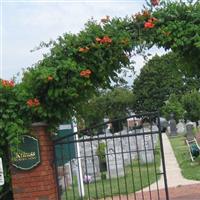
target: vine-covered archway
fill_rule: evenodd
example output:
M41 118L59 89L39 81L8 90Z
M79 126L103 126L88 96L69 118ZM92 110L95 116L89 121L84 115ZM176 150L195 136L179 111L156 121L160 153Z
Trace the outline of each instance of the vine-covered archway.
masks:
M23 78L21 83L15 85L13 81L2 80L0 86L0 101L1 107L0 112L1 116L0 127L0 158L7 148L9 144L18 141L18 136L27 131L30 124L34 121L46 121L50 126L50 128L54 128L65 119L76 114L77 109L82 102L87 100L94 92L101 88L106 88L110 87L112 81L118 81L118 74L125 68L131 68L132 64L130 58L133 52L138 52L154 45L178 52L185 60L193 63L193 67L191 71L199 73L200 47L200 1L176 2L151 0L142 11L126 18L116 18L110 19L109 17L103 18L100 22L93 20L87 22L84 29L77 34L65 34L56 40L40 46L50 47L50 52L44 56L44 58L23 74Z

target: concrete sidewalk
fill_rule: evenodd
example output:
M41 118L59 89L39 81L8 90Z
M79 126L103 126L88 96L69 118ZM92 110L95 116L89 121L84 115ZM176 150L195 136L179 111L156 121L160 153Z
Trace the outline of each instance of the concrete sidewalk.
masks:
M174 153L169 140L166 134L164 132L163 135L163 145L164 149L165 159L167 178L169 190L169 199L172 200L200 200L200 181L186 180L188 179L183 178L182 173L181 175L181 170L178 164ZM158 188L160 190L157 190L157 184L153 183L150 187L150 193L149 191L149 187L144 188L143 190L138 192L135 194L129 194L128 196L122 195L120 196L122 197L117 196L113 197L112 200L166 200L166 196L164 186L164 179L162 175L160 179L158 182ZM159 170L162 171L162 165ZM111 198L106 198L106 200L110 200Z
M186 179L182 176L180 167L179 166L174 153L171 145L166 133L163 133L162 135L163 141L163 145L165 158L165 162L167 177L168 187L176 187L185 185L200 184L200 181L195 181ZM163 189L164 187L164 179L162 175L160 179L158 182L158 187L159 189ZM151 190L156 190L157 188L157 184L155 183L150 186ZM142 190L144 191L149 191L149 187L148 187L144 189ZM162 171L162 166L161 164L160 171ZM200 196L199 199L200 200Z

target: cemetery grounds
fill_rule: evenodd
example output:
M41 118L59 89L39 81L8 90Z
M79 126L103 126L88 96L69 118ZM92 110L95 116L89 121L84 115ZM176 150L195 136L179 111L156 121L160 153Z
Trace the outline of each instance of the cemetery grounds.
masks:
M170 139L171 144L176 157L178 163L181 169L181 172L184 178L192 180L200 180L200 157L196 158L194 162L191 162L191 161L188 148L186 143L185 140L186 139L184 135L178 135L178 136L171 138ZM195 132L195 135L199 143L200 140L198 140L200 137L200 132L198 128Z
M131 164L127 166L124 168L125 172L123 177L114 178L110 179L106 179L106 173L108 172L102 172L101 175L101 180L98 180L92 183L86 184L84 184L85 192L85 197L79 197L77 177L73 175L73 183L71 187L67 189L67 190L62 196L62 200L69 199L99 199L114 196L134 193L150 185L156 181L157 181L160 176L156 175L155 165L157 168L157 173L159 172L160 162L160 151L158 145L156 145L155 152L155 159L154 163L148 164L140 164L139 158L132 160Z

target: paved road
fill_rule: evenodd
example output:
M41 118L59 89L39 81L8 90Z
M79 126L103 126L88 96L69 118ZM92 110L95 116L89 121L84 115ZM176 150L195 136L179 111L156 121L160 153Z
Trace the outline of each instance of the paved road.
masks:
M169 200L200 200L200 184L193 184L191 185L186 185L177 187L169 188ZM132 194L131 193L128 197L126 196L121 196L121 198L118 196L114 197L113 199L109 198L105 199L108 200L166 200L166 197L165 192L163 189L159 191L159 195L157 191L152 191L151 194L149 192L137 193L136 196Z

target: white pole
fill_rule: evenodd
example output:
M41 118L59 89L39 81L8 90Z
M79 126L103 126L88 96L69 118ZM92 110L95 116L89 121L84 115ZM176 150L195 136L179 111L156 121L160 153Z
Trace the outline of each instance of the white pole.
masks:
M4 185L4 176L3 169L2 158L0 158L0 186Z
M84 197L85 195L83 180L82 166L81 165L80 150L79 144L80 143L76 142L76 146L78 159L76 160L78 160L77 175L78 184L79 194L80 197ZM73 129L76 134L77 131L77 124L75 123L73 123ZM78 134L75 135L75 140L78 141Z

